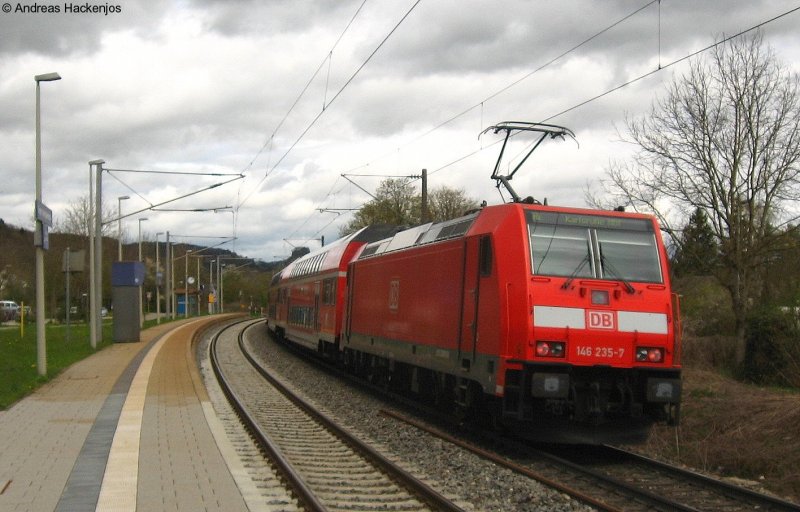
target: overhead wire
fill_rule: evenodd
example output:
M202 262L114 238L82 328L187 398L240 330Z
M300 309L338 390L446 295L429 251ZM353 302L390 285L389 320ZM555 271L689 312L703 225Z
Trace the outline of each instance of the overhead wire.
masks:
M317 115L312 120L283 154L274 165L265 172L264 176L256 185L251 192L239 205L240 208L255 193L259 191L264 182L275 169L279 166L311 129L327 110L339 97L348 87L358 75L402 24L415 9L422 0L416 0L413 4L389 32L336 93Z
M659 28L658 43L658 65L656 69L646 72L627 81L542 119L540 122L547 122L602 98L664 70L710 50L731 40L758 29L796 12L800 7L796 7L768 19L688 54L664 64L661 61L661 40L660 25L661 21L660 0L652 0L644 5L540 66L518 79L499 89L478 103L444 121L428 131L397 148L398 150L434 132L479 107L483 108L485 102L494 98L579 48L637 14L654 3L658 3ZM465 154L428 172L428 176L442 171L502 142L498 141ZM305 135L321 116L324 111L318 115L289 149L273 167L268 172L274 170ZM368 163L349 169L347 173L368 166L385 157L384 155ZM330 102L332 103L356 75L358 70ZM325 228L338 218L338 216L322 228ZM397 25L381 44L395 31ZM359 69L360 70L369 60L370 56ZM403 18L401 22L409 15L410 11ZM419 2L413 5L412 10ZM303 224L308 223L308 218ZM380 45L373 54L380 48Z
M617 26L621 24L660 0L650 0L650 1L595 33L541 65L497 90L478 102L472 105L412 139L368 163L360 165L347 171L350 172L373 164L390 154L400 150L435 132L476 109L481 107L481 119L483 119L483 108L486 102L492 100L541 71L545 69L599 37Z
M666 69L701 54L729 41L766 25L800 10L800 6L792 9L736 33L721 40L706 46L687 55L673 60L663 65L660 62L658 68L642 74L614 87L540 120L540 122L545 122L550 121L558 117L588 104ZM430 175L445 169L476 154L483 149L479 149L472 152L444 165L443 165L428 173ZM491 145L496 144L501 141L497 141Z
M265 142L247 166L242 171L243 173L248 171L254 164L258 158L272 141L291 113L305 94L308 89L323 67L326 62L330 62L330 58L334 51L345 35L368 0L363 0L355 12L326 55L305 85L279 123L277 124L269 138Z
M467 114L476 108L481 107L481 120L483 120L483 109L486 102L492 100L544 69L548 67L584 46L647 8L661 0L650 0L650 1L595 33L541 65L492 93L480 101L437 125L429 130L391 151L392 154L402 149L425 137ZM493 147L497 143L493 143L484 148L474 151L430 172L429 175L433 174L468 158L489 147ZM371 165L380 160L390 153L386 153L376 159L348 170L345 174ZM315 213L313 209L308 217L293 233L300 231ZM401 21L402 22L415 7L415 3ZM306 131L311 127L322 114L321 112ZM289 153L287 152L281 160ZM259 188L263 181L259 183ZM324 199L317 204L322 203ZM295 146L293 145L289 151Z

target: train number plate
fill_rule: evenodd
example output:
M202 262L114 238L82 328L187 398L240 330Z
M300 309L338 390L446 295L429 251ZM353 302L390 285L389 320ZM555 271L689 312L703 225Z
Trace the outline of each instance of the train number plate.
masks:
M624 359L626 351L624 347L594 346L576 345L576 355L581 358L591 358L597 360L609 360L620 361Z

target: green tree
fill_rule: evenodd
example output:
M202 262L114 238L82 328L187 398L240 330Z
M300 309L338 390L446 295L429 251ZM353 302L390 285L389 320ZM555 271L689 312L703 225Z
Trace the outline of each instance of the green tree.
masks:
M708 217L703 209L697 207L689 219L680 236L681 240L673 259L673 269L676 275L680 276L687 275L711 275L718 262L718 244L713 231L708 221Z
M354 232L363 227L376 224L389 224L399 226L412 226L421 224L421 198L409 179L385 179L379 186L374 199L365 204L355 214L352 220L340 230L340 235L344 236ZM466 211L477 207L477 201L467 197L463 190L457 190L443 186L433 190L429 195L429 209L433 222L443 221L463 215Z
M736 359L740 364L745 358L745 330L748 313L759 298L764 270L785 235L786 227L797 218L795 205L800 196L800 98L798 91L798 77L779 62L771 49L763 44L761 34L716 46L709 60L693 60L687 74L673 79L663 98L656 100L647 116L627 121L627 139L639 148L631 163L613 163L607 171L606 189L616 202L655 212L679 249L683 241L672 227L672 221L680 217L672 212L690 212L700 207L708 216L711 228L719 245L719 262L713 274L730 294L736 323L737 344Z

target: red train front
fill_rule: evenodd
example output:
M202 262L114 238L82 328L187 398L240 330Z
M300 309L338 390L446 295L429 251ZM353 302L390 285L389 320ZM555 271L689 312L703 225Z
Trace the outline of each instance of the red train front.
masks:
M484 410L507 423L521 423L558 434L566 423L573 427L565 438L578 439L583 431L591 441L601 432L634 432L657 420L676 421L680 402L679 322L675 298L671 293L664 246L655 220L650 216L619 212L604 212L515 203L483 208L480 212L445 223L420 226L366 246L348 270L347 314L341 346L349 365L370 378L382 378L439 402L452 400L466 410Z

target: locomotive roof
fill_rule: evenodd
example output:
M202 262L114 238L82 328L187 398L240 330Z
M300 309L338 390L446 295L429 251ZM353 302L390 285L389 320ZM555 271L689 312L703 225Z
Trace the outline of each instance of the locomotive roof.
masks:
M364 248L358 259L362 259L393 251L415 246L463 236L467 233L479 213L475 212L458 218L438 223L429 223L398 232L394 236L371 243Z

